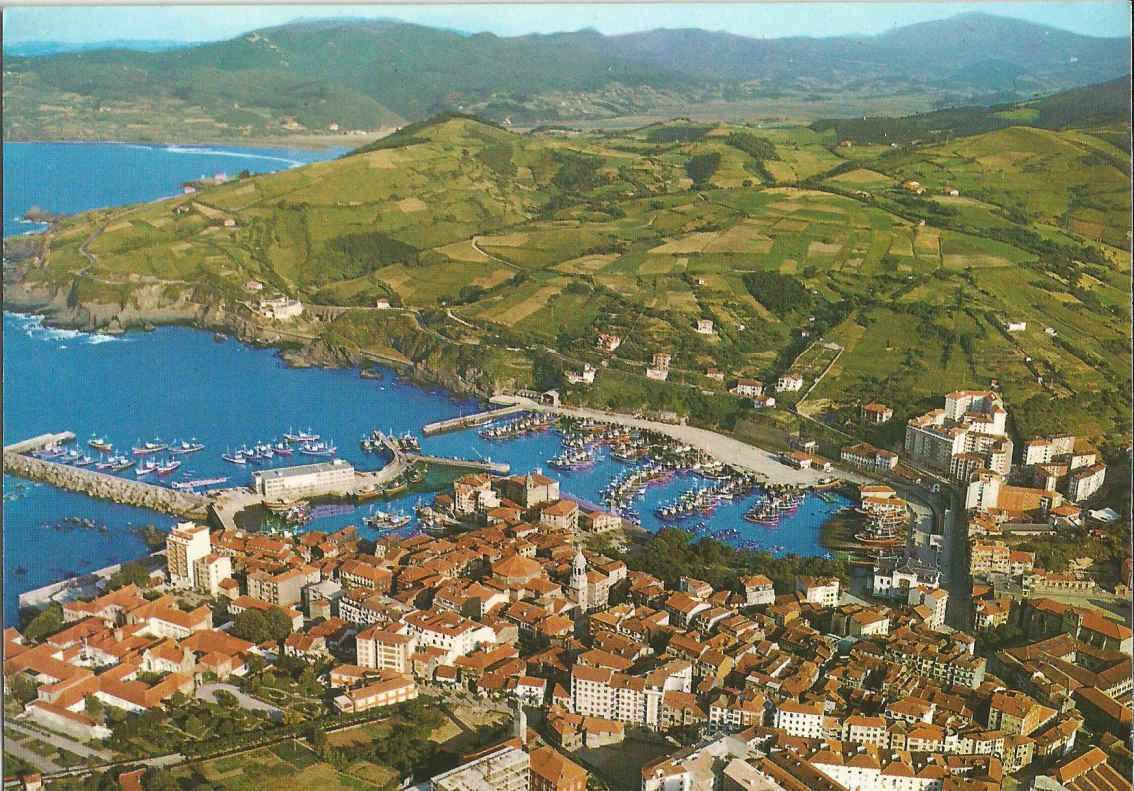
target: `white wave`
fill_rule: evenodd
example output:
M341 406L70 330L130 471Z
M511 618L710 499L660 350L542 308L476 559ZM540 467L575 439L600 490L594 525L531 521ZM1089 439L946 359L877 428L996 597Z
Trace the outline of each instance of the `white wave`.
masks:
M87 338L86 343L94 345L111 342L115 342L123 340L121 337L104 334L92 334Z
M192 148L177 146L169 146L162 149L168 153L198 155L222 156L246 159L257 159L284 163L292 167L303 165L302 161L282 157L259 154L246 153L209 148Z

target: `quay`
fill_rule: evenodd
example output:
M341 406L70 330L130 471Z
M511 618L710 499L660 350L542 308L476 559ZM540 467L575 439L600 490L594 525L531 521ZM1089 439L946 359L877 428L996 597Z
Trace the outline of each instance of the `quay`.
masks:
M75 436L69 432L57 435L46 435L5 447L3 457L3 471L7 474L36 481L101 499L172 515L193 518L204 514L209 501L200 495L175 490L139 481L135 481L88 469L80 468L28 456L11 448L29 447L29 443L43 441L42 447L53 443L44 440L44 437Z
M411 463L416 462L449 467L457 469L464 469L490 472L495 474L504 475L508 474L510 470L510 464L506 462L495 462L488 460L477 460L431 456L412 453L404 453L404 458Z
M461 430L477 426L507 415L523 411L527 408L522 404L516 404L502 408L492 409L477 413L426 424L422 430L425 435L429 435L451 431Z
M9 445L3 447L3 453L5 457L10 453L23 454L55 445L70 443L75 440L75 433L68 431L58 433L41 435Z

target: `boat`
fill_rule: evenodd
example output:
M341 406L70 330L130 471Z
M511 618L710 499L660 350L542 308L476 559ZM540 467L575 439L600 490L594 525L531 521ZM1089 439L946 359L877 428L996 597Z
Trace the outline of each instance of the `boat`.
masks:
M137 477L142 477L148 475L157 471L158 467L156 462L151 461L149 462L144 462L136 468L134 472Z
M356 502L365 502L379 498L383 492L377 486L373 486L363 489L357 490L354 495Z
M307 500L299 499L290 501L280 500L263 500L263 506L274 513L285 513L290 510L295 509L305 509L309 504Z
M366 379L381 380L383 377L383 372L378 368L369 368L371 369L362 368L359 373L360 377Z
M222 459L227 462L243 466L245 463L245 459L243 455L238 452L236 454L226 453L221 455Z
M112 465L111 469L116 472L121 472L129 469L134 466L135 462L127 457L119 455L110 459Z
M110 469L114 465L114 461L110 458L105 458L95 463L94 468L100 470Z
M94 458L84 454L77 459L72 462L73 466L80 467L88 466L94 463Z
M204 449L204 444L195 441L191 442L182 441L168 448L170 453L179 455L193 453L200 451Z
M379 510L370 516L364 517L363 521L365 525L378 529L396 530L405 526L413 519L410 515L390 512L384 512Z
M88 446L96 450L106 453L112 452L112 447L111 443L107 442L104 437L98 437L96 438L92 438L87 442Z
M564 453L553 459L547 460L548 466L557 469L569 471L574 471L593 467L595 463L595 458L589 451L571 451Z
M169 446L165 443L157 442L147 442L141 446L136 446L132 448L132 454L137 456L150 455L166 450Z
M214 332L213 337L214 341L218 343L223 343L227 340L227 336L219 332Z
M299 454L319 457L330 457L335 455L337 448L324 442L316 441L308 441L299 445Z
M281 441L272 446L272 449L275 454L280 456L289 457L293 455L294 451Z
M382 496L388 500L406 493L408 490L408 485L404 482L400 483L382 490Z
M312 433L310 429L306 432L301 431L297 436L299 442L317 442L320 438L319 434Z
M32 452L32 455L38 458L46 460L58 458L59 457L65 455L66 451L57 445L52 445Z
M159 476L168 475L181 467L182 463L181 460L171 459L157 465L157 471Z

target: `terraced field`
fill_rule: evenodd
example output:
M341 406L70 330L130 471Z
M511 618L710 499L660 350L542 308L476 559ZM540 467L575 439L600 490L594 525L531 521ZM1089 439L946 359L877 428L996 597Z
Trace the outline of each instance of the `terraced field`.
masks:
M606 136L519 135L467 118L450 118L412 126L360 153L269 176L255 177L166 201L72 217L47 234L48 251L24 275L25 286L75 294L82 301L128 306L142 285L160 284L167 296L206 305L248 301L247 280L316 305L371 306L379 296L415 309L433 334L428 342L404 323L337 320L303 327L317 338L387 349L474 371L486 387L561 385L564 368L603 361L594 344L599 332L624 338L603 375L629 382L657 350L674 355L669 383L565 393L566 397L611 404L633 398L690 412L697 393L726 387L703 377L705 367L772 380L815 338L839 343L847 349L812 396L829 420L846 422L858 403L878 399L894 405L898 423L941 390L999 382L1020 417L1019 432L1053 429L1088 409L1099 436L1129 437L1129 188L1129 155L1087 130L1006 129L924 146L842 146L831 131L674 123ZM712 419L728 427L748 408L738 400ZM761 160L733 144L746 137L762 140ZM717 165L693 187L694 158ZM698 318L714 319L713 336L693 332ZM1007 321L1028 321L1027 332L1008 334ZM912 179L927 192L916 196L899 186ZM467 345L444 346L458 334Z

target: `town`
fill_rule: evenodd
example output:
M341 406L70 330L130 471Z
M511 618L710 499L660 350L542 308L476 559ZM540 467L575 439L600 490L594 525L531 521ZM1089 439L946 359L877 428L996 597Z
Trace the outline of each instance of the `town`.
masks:
M6 747L38 770L5 783L35 789L46 778L70 788L108 776L125 789L150 787L155 774L301 739L311 761L344 761L326 734L386 721L423 702L450 711L461 700L498 715L492 737L442 761L436 774L404 773L433 789L685 789L985 791L1002 788L1081 789L1129 787L1133 636L1121 617L1132 589L1130 557L1111 581L1081 570L1046 571L1022 544L1113 520L1116 515L1081 506L1106 480L1097 451L1075 436L1036 437L1017 452L1007 434L1008 409L996 390L960 390L944 396L944 408L908 419L902 456L861 443L843 447L838 462L858 483L859 557L870 559L857 589L843 561L821 561L829 573L816 573L799 557L772 576L759 572L759 554L727 549L707 582L686 569L649 572L650 546L690 541L680 530L632 539L620 514L587 508L542 472L463 474L432 502L440 527L409 537L363 538L356 527L273 536L185 521L168 534L164 551L114 571L96 595L52 604L23 627L4 630L4 670L9 736L49 745L47 761L30 748ZM953 486L961 511L927 533L914 527L913 506L894 487L922 495ZM286 500L340 485L311 464L258 484L258 494ZM783 464L833 469L802 439ZM863 421L892 420L888 406L864 405ZM642 758L634 765L602 759L606 747ZM957 541L964 567L951 577L946 558ZM202 724L225 711L226 730Z

